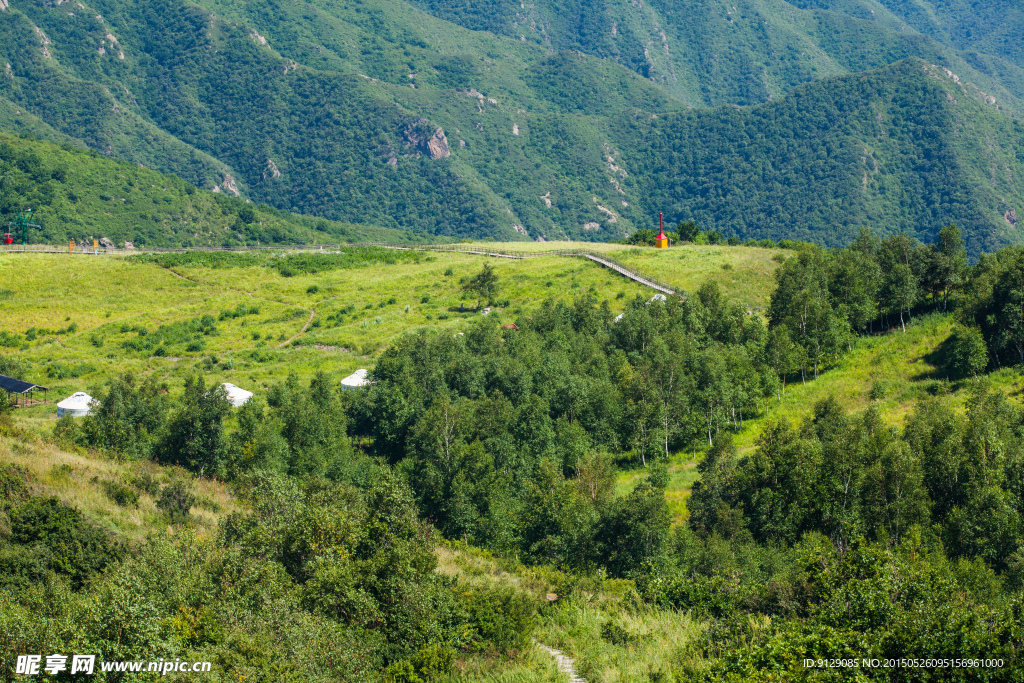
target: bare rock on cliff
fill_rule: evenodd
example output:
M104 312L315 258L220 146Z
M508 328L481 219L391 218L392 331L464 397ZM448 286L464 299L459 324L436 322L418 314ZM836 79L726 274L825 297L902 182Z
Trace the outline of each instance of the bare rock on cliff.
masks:
M236 197L240 197L240 192L237 187L233 178L230 174L226 173L221 184L221 187L226 194L230 194Z
M1007 210L1004 214L1004 219L1012 226L1016 226L1018 220L1017 215L1015 209L1012 208Z
M425 118L421 118L407 126L404 132L406 144L428 154L433 160L451 156L448 141L443 130L439 127L430 132L431 125Z
M105 248L114 248L115 246L113 242L109 239L105 237L101 237L98 241L101 246Z
M262 175L264 180L274 180L279 179L282 175L277 166L272 160L268 158L265 169Z
M442 128L437 128L433 135L427 140L426 147L432 159L446 158L450 156L450 151L447 139Z

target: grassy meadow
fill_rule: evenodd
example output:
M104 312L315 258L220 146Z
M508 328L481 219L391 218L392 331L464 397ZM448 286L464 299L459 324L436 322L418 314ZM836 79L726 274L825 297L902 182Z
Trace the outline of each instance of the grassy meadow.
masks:
M496 268L502 287L489 314L510 322L550 298L565 300L591 289L618 313L635 296L649 297L651 291L591 261L550 255L521 261L450 252L420 252L381 262L286 276L265 259L230 267L192 264L167 267L140 259L56 254L0 254L0 354L24 367L26 379L50 387L48 402L15 411L16 433L0 437L0 464L22 468L35 494L56 496L108 530L136 542L168 527L152 496L142 491L137 505L119 506L108 492L108 483L146 481L157 487L191 474L145 461L125 462L79 448L63 449L48 438L56 419L54 403L77 390L95 394L115 374L126 372L163 381L176 394L188 373L203 372L208 384L231 382L260 394L293 371L304 380L321 370L338 380L359 367L372 367L378 354L400 335L422 328L460 332L478 313L459 281L477 273L485 262ZM437 570L465 585L503 585L532 597L542 606L534 640L575 658L575 670L588 681L661 680L671 668L701 669L696 647L705 625L688 614L641 605L630 581L573 578L546 567L530 568L458 542L440 544ZM962 406L971 380L950 383L940 370L936 350L953 329L950 315L930 314L911 320L906 329L856 338L850 351L816 379L791 377L783 395L767 401L767 417L805 420L816 401L833 394L847 410L860 411L875 403L893 426L899 426L919 398L951 392ZM746 247L690 246L661 250L613 245L587 245L689 292L711 279L756 315L766 309L775 269L789 252ZM536 646L511 660L491 651L459 655L449 680L517 683L564 680L551 654ZM239 507L229 488L216 480L192 480L197 499L190 523L198 537L211 536L222 517ZM666 494L675 525L684 522L701 450L672 454ZM988 380L1019 401L1024 379L1017 369L992 372ZM765 414L745 421L735 440L741 454L753 452ZM626 495L644 475L644 469L623 463L615 492ZM545 251L575 244L476 244L484 248ZM545 594L559 594L558 602L547 605Z
M142 491L136 505L122 505L115 502L107 492L104 484L143 481L152 491L176 479L189 479L197 501L190 513L192 529L199 538L211 536L222 518L237 509L236 501L226 485L211 479L193 479L191 474L179 468L161 466L146 460L131 462L113 460L81 449L67 450L37 437L23 438L0 437L0 464L14 466L24 471L32 494L40 496L54 496L66 505L77 508L93 521L110 532L134 542L143 541L149 534L166 528L166 516L156 507L154 494Z
M766 307L774 285L773 274L778 264L793 253L782 249L720 245L689 245L658 249L608 243L587 243L560 241L512 243L486 242L472 244L474 248L544 253L551 250L580 248L608 254L625 265L657 278L670 285L684 291L694 291L707 281L715 281L728 299L738 302L753 311L761 311Z
M0 254L0 297L4 312L0 330L9 344L0 351L27 367L26 379L50 387L49 404L20 409L17 422L40 436L49 433L56 418L53 403L78 390L95 394L110 377L123 372L155 377L176 392L186 374L201 371L210 383L230 382L258 393L293 372L305 380L318 370L334 374L338 380L360 367L372 367L376 355L398 336L419 329L449 329L455 335L476 315L476 301L463 293L460 280L478 272L485 261L494 265L502 286L491 314L509 322L549 298L565 300L591 289L618 313L632 297L650 295L648 289L590 261L553 255L517 260L451 252L419 252L405 260L288 276L260 264L244 267L174 266L169 268L125 258L54 254ZM938 374L934 352L953 327L949 316L931 315L911 321L906 333L896 331L855 339L852 351L816 380L791 378L782 397L767 402L768 415L798 421L806 417L816 401L833 394L848 410L861 410L876 401L888 420L900 422L919 397L959 389ZM588 249L608 253L621 262L690 292L709 280L718 283L727 297L760 314L767 307L776 266L789 255L785 250L713 245L675 247L665 250L610 244L587 244ZM670 462L669 503L677 524L687 516L686 500L696 476L700 451L675 453ZM204 315L213 317L213 329L186 342L164 344L164 351L131 348L141 335L201 320ZM543 253L580 246L573 242L477 243L472 248ZM752 451L763 420L746 420L736 439L741 453ZM1022 381L1016 370L992 372L991 381L1018 396ZM627 493L644 472L639 469L621 473L617 492Z
M248 267L164 266L118 257L52 254L0 254L0 296L4 314L0 327L6 347L0 350L28 367L27 379L52 388L51 398L81 390L90 391L120 371L171 379L199 369L209 375L209 382L228 381L257 391L293 371L304 378L319 370L346 374L360 367L372 366L372 357L397 336L421 328L460 330L477 313L475 299L463 293L460 281L477 273L485 261L493 264L502 285L491 314L509 321L547 299L571 300L578 292L592 290L619 312L632 297L649 295L647 288L587 260L555 256L518 260L445 252L423 252L415 259L283 277L279 271L259 264ZM607 244L604 249L644 272L655 273L683 289L694 289L707 279L764 283L764 288L747 288L752 301L765 302L774 262L770 250L717 247L689 247L658 252ZM158 332L162 325L168 329L162 352L132 343ZM22 415L41 419L53 413L50 408L29 408ZM171 330L191 323L204 329L202 336L191 330ZM732 258L737 260L730 271L720 268ZM212 315L212 329L201 318Z
M167 382L172 393L179 389L184 375L201 371L210 383L230 382L258 393L293 372L305 380L319 370L342 377L361 367L373 367L373 357L397 336L420 328L462 330L476 314L476 298L466 298L459 280L477 274L486 260L496 268L501 286L492 314L509 321L549 298L569 300L581 291L593 290L600 298L608 298L616 312L635 296L648 296L648 289L590 261L556 256L518 260L445 252L424 252L412 259L284 277L280 271L261 265L221 268L191 265L166 268L136 259L78 254L0 254L0 304L4 312L0 326L0 352L24 367L27 380L49 387L50 404L19 410L19 423L39 434L49 433L56 416L53 403L79 390L95 394L110 377L126 372Z

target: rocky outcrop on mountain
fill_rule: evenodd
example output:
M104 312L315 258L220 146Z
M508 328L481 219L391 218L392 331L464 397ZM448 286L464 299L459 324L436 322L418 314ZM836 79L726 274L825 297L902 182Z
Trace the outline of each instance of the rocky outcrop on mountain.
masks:
M264 180L275 180L281 177L281 173L276 164L268 157L265 169L262 175Z
M431 126L426 118L421 118L407 126L404 132L406 144L417 149L422 152L428 154L433 160L451 156L448 141L442 128L438 127L431 134L430 130Z
M218 193L223 192L239 198L240 193L231 174L225 173L221 185L215 185L212 189L213 192Z
M47 47L52 43L49 39L39 27L35 27L35 31L40 39L42 53L44 58L48 59L53 58Z
M433 135L427 140L426 145L429 153L432 159L444 158L450 156L450 151L447 139L442 129L438 127Z

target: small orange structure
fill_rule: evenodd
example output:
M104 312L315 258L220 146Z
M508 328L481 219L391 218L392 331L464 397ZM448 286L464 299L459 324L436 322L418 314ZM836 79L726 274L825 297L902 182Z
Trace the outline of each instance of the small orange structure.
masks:
M659 224L660 230L659 234L655 239L655 248L668 248L668 237L664 234L663 225L663 214L659 213Z

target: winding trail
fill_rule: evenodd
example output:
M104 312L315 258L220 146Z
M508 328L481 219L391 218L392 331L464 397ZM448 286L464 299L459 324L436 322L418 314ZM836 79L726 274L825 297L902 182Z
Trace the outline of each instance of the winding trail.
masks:
M574 667L574 659L565 655L560 651L542 644L534 641L539 648L554 657L559 671L567 675L570 683L586 683L585 679L579 676Z
M311 323L316 313L315 309L311 309L310 315L305 324L298 333L293 336L287 340L276 346L275 348L281 348L288 345L290 343L306 332L307 329Z
M460 253L521 260L549 256L574 257L583 257L613 270L623 276L668 295L680 294L680 292L664 283L658 281L616 261L611 256L585 249L563 249L551 251L543 251L531 252L484 250L461 246L439 246L433 245L401 246L389 245L385 243L373 243L372 246L404 251L425 250L439 251L450 253Z

